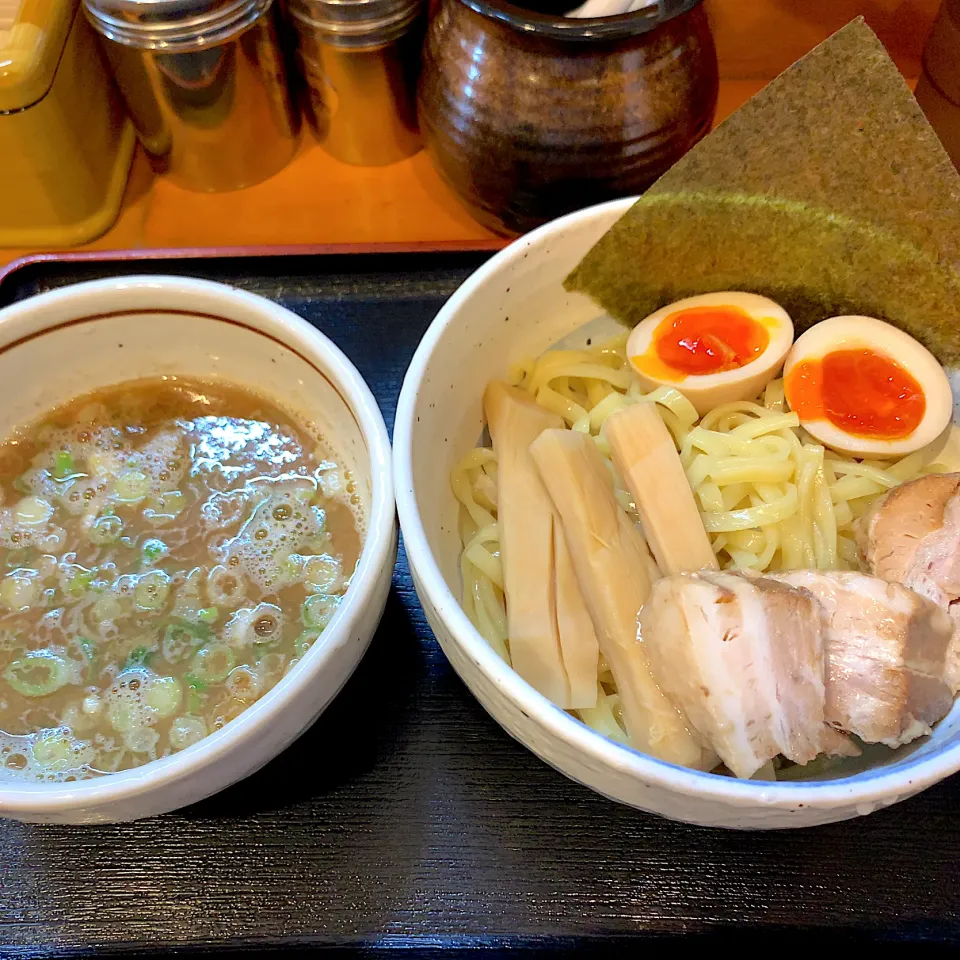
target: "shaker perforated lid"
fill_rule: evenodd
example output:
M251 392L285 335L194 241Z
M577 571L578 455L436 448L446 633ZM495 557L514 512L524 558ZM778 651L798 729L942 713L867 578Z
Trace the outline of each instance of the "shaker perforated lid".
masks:
M290 0L290 13L298 32L309 31L331 45L349 47L360 47L388 43L403 34L425 9L424 0Z
M201 48L223 42L241 32L257 20L271 5L274 0L83 0L88 19L99 32L113 41L138 48L167 50L171 52Z

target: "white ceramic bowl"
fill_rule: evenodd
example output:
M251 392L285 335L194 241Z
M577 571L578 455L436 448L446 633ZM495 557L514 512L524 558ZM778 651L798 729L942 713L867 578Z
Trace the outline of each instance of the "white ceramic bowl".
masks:
M455 461L478 442L482 428L481 395L488 380L506 375L510 365L568 338L573 345L611 329L612 323L586 295L565 293L561 282L587 251L633 202L629 198L586 209L552 222L513 243L474 273L448 301L428 330L408 370L399 401L394 436L395 484L400 522L413 579L427 618L451 664L491 715L512 735L559 771L617 801L680 820L718 827L757 829L811 826L866 814L910 796L960 769L960 708L955 708L930 738L910 754L899 754L892 763L841 780L807 783L744 782L676 767L617 745L595 733L553 705L520 678L488 646L461 610L456 501L450 490L449 472Z
M327 629L286 678L232 722L182 752L135 769L85 781L55 785L0 782L0 816L39 822L82 823L130 820L175 809L215 793L260 768L310 726L350 676L369 644L385 605L396 556L396 527L388 435L376 401L358 372L340 350L307 322L268 300L220 284L192 279L144 276L95 281L40 295L0 311L0 437L53 406L96 388L131 379L168 374L220 379L250 388L320 425L357 481L368 526L361 556L346 597Z

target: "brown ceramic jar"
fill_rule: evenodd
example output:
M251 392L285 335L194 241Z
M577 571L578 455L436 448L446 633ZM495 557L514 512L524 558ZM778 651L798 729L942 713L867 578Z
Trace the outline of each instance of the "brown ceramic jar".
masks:
M960 0L944 0L924 51L923 62L923 72L915 90L916 98L930 121L955 165L960 169Z
M652 1L643 9L616 17L579 19L539 15L501 0L439 0L426 39L418 98L420 124L427 149L438 171L479 222L503 234L519 234L563 213L612 198L642 192L710 129L716 107L718 84L716 53L706 15L698 0Z

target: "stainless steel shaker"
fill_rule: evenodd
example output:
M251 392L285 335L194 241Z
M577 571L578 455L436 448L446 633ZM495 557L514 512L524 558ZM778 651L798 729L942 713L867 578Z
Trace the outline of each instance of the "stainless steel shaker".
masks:
M186 189L209 192L238 189L266 179L286 165L296 152L299 118L291 104L284 61L277 34L278 9L272 0L83 0L88 18L103 39L103 46L142 143L157 168Z
M323 148L339 160L356 165L377 166L394 163L419 151L421 143L416 121L415 92L425 17L423 0L291 0L289 10L298 40L297 57L306 90L305 114Z

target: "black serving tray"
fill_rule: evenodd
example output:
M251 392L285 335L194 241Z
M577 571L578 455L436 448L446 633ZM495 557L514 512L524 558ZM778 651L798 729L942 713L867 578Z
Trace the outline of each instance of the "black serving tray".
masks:
M779 949L909 940L937 949L960 941L960 778L954 778L913 799L859 820L804 831L744 834L689 827L619 806L564 778L508 737L481 709L449 667L423 618L402 551L385 616L364 663L316 725L285 753L248 780L185 811L130 824L98 827L52 827L0 821L0 956L77 956L99 954L311 952L336 946L368 955L533 951L543 955L631 953L655 940L685 937L698 947L723 942ZM391 428L402 377L420 337L444 301L488 255L487 251L340 255L177 257L141 260L49 259L24 263L0 279L2 304L71 282L127 273L170 273L222 280L273 299L304 317L337 342L367 378Z

